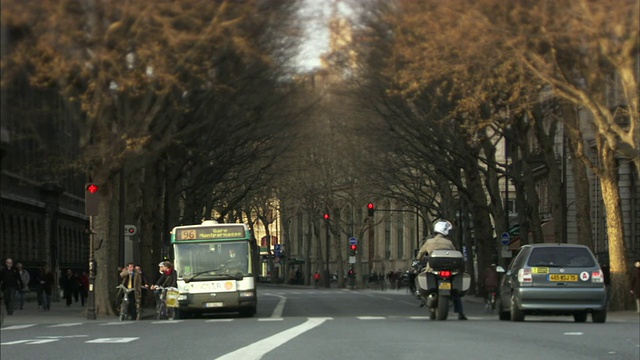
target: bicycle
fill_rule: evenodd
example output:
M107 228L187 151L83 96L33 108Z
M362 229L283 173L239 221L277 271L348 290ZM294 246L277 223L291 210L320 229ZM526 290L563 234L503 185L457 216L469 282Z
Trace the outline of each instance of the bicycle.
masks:
M497 294L495 290L493 290L488 292L487 297L485 304L485 309L487 313L492 313L495 311L496 305L496 300Z
M120 305L119 319L120 321L124 321L128 318L130 318L129 309L129 294L136 289L133 288L129 289L124 286L124 285L121 284L116 287L119 291L121 291L123 295Z
M158 298L158 302L156 308L156 319L159 320L167 319L168 320L173 320L175 315L175 311L173 306L167 306L167 292L170 290L177 291L178 289L174 287L168 287L156 286L155 289L161 291L157 294Z

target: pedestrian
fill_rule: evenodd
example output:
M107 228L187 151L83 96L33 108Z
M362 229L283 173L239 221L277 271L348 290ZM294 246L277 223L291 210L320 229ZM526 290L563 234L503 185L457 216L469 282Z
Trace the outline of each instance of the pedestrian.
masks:
M36 289L37 297L38 309L43 309L43 305L42 301L43 295L44 273L44 267L40 267L36 273Z
M80 292L81 305L84 306L88 297L89 281L89 279L86 271L83 271L80 277L79 276Z
M72 304L72 299L76 290L78 282L72 270L68 269L65 275L60 278L59 284L63 292L63 296L66 301L66 305L69 306Z
M640 259L637 259L634 264L634 269L632 269L630 283L631 287L630 292L634 296L636 304L637 311L640 315Z
M15 295L17 290L23 287L19 272L13 265L13 258L6 258L3 267L0 271L0 288L4 296L6 310L8 315L12 315L14 310L14 303Z
M43 311L49 311L51 303L53 286L55 281L53 274L48 267L49 266L44 266L42 270L42 277L40 281L42 288L42 299L41 299Z
M17 302L16 307L23 311L25 300L25 294L29 291L30 275L28 271L24 268L21 262L16 263L16 268L20 274L20 278L22 282L22 287L18 289L16 293L17 295Z

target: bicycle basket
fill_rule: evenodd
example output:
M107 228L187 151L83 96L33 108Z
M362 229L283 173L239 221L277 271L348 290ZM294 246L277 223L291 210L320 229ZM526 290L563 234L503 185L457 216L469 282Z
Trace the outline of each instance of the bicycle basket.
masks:
M169 307L178 307L178 301L179 291L177 288L171 287L167 289L166 294L166 306Z

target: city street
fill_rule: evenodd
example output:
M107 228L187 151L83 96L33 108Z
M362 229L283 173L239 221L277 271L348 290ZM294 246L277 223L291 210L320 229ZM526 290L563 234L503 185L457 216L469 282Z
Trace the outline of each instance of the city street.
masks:
M77 303L68 308L55 303L50 313L39 312L31 301L23 311L16 310L13 316L6 317L1 332L1 358L6 359L112 359L116 358L193 359L374 359L459 358L476 359L495 358L526 359L638 359L640 355L640 329L635 312L611 312L606 324L575 323L572 317L527 317L524 323L500 322L496 314L487 314L478 298L465 298L465 308L469 321L459 321L452 311L447 321L430 321L424 308L418 307L418 301L404 290L385 291L332 289L265 285L259 287L258 314L251 318L242 318L234 314L214 314L188 320L160 321L150 320L119 322L115 317L87 320Z

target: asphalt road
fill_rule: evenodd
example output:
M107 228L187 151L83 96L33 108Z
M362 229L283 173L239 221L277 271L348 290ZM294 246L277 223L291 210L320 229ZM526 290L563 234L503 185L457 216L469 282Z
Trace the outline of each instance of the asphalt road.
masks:
M163 321L148 320L120 322L115 318L87 320L78 309L61 308L56 315L56 303L50 314L28 309L6 318L1 330L0 357L6 359L195 359L422 359L466 358L471 359L640 359L640 327L637 315L631 312L611 313L606 324L575 323L572 317L528 317L524 323L500 322L495 314L488 314L478 299L466 299L464 304L469 321L459 321L452 312L448 321L430 321L426 309L418 307L418 300L403 291L361 291L283 287L260 285L258 315L245 319L234 314L215 314L187 320Z

